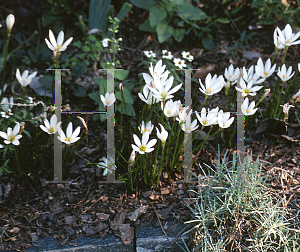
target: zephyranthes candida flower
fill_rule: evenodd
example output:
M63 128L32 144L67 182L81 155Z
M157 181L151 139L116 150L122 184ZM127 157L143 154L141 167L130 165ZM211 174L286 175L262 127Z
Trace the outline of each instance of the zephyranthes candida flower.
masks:
M271 61L269 58L266 62L264 66L262 59L260 57L255 68L256 73L260 75L261 77L266 79L267 78L271 76L274 72L276 67L276 65L275 63L271 69Z
M154 127L155 126L151 124L151 121L149 121L146 125L146 127L144 121L142 121L142 125L138 127L139 131L143 134L146 132L149 132L150 135L152 131Z
M7 132L8 133L2 132L0 132L0 136L5 139L4 142L5 144L9 144L11 143L15 145L19 145L20 144L18 140L23 137L21 136L23 135L18 135L18 134L20 130L20 125L17 121L13 131L12 128L8 127Z
M230 118L230 112L225 112L224 114L223 110L220 110L218 114L218 121L219 127L223 128L227 128L230 127L230 126L234 120L234 117Z
M32 74L28 75L29 74L28 70L25 70L22 75L21 77L20 71L17 67L16 76L16 77L19 82L24 89L28 84L30 84L32 80L36 75L37 73L37 71L33 72Z
M105 95L105 97L102 95L100 95L101 99L102 103L103 101L104 106L109 106L113 105L116 100L116 98L114 94L115 93L108 93L108 91Z
M40 125L40 128L45 132L49 134L55 134L59 128L61 124L61 122L58 122L57 124L57 118L55 114L53 114L50 120L50 124L48 120L49 119L45 119L44 121L45 127L44 125Z
M296 34L293 33L292 30L291 26L288 23L282 32L277 26L278 38L279 41L286 47L288 47L292 45L295 45L300 43L300 40L296 41L300 36L300 32L299 32Z
M249 106L249 102L248 98L245 98L245 99L242 105L241 106L241 110L244 115L252 115L256 112L258 108L255 108L254 110L255 104L255 103L256 102L252 101Z
M236 90L242 92L242 96L245 97L248 95L254 96L256 95L256 91L260 90L263 86L258 86L252 87L253 85L253 81L251 81L246 85L243 79L242 80L241 78L240 83L241 88L236 87Z
M9 36L13 26L15 22L15 18L13 14L9 14L6 19L7 30L8 36Z
M186 119L185 123L182 124L181 127L184 132L189 133L190 133L195 130L200 126L198 125L197 124L197 119L194 119L193 123L192 121L191 123L191 117L192 109L191 109L188 114Z
M202 108L200 116L199 116L197 111L195 112L198 119L200 123L204 126L209 126L217 123L218 121L218 108L219 110L218 106L217 108L210 110L208 110L207 116L206 113L206 108Z
M72 42L73 38L74 37L70 37L64 44L64 33L65 32L61 31L58 36L57 41L56 40L52 31L50 29L49 31L49 35L50 43L45 37L46 44L48 45L49 49L53 51L54 60L55 59L57 60L58 57L60 52L66 50L68 45Z
M114 169L115 170L116 170L116 166L113 158L111 157L110 156L108 160L106 157L102 157L103 162L98 163L98 165L96 165L100 168L104 168L103 176L106 176L108 173L112 173Z
M58 131L59 135L58 138L60 141L66 144L70 144L74 143L80 139L81 138L77 136L80 134L80 127L79 125L73 133L73 126L71 121L68 125L66 133L66 136L64 133L59 127Z
M155 149L151 147L153 147L156 144L157 140L158 139L151 139L148 144L149 137L149 133L147 130L142 136L142 143L140 140L134 133L133 135L134 141L136 145L133 144L131 145L133 149L141 154L143 154L151 152Z
M157 136L160 140L161 140L163 148L164 148L166 140L167 140L168 134L168 133L160 123L159 124L161 128L161 132L160 133L158 129L156 126Z
M217 93L223 88L224 84L224 80L223 76L216 77L218 76L216 75L214 75L212 79L210 72L206 77L205 82L205 87L202 83L200 78L199 81L201 88L199 88L200 91L206 95L212 95Z
M277 74L281 79L284 82L288 81L291 77L292 78L295 73L294 71L292 74L292 66L289 67L287 71L286 69L286 65L284 63L281 68L279 67Z

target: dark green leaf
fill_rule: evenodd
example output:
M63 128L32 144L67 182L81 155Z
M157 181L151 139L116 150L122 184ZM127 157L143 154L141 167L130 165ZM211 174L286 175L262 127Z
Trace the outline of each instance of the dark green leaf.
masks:
M164 42L172 36L173 36L174 32L174 28L171 26L170 26L166 23L159 23L156 28L159 43L163 43Z
M209 51L213 50L215 46L212 40L208 38L202 38L202 42L205 49Z
M166 11L155 6L152 6L150 9L149 15L150 23L151 27L156 27L158 23L159 24L162 21L167 17L167 15Z
M76 80L84 75L86 71L87 67L85 62L79 62L81 63L77 63L73 68L72 70L71 68L71 75L73 80Z
M131 3L136 6L143 9L150 10L151 6L155 3L155 0L146 0L148 1L142 0L130 0Z
M175 29L174 32L174 36L173 34L174 39L178 42L181 42L182 41L184 37L186 32L185 29Z

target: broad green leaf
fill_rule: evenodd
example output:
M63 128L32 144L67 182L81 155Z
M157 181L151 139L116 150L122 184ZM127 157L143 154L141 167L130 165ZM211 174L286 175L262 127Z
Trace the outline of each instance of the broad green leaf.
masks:
M72 92L73 94L74 95L78 97L82 97L86 96L86 91L87 89L80 85L78 85L74 88L76 89Z
M150 9L149 15L150 23L151 27L154 27L162 21L167 17L167 15L166 11L155 6L152 6Z
M173 34L174 39L178 42L181 42L183 39L185 35L185 31L186 33L185 29L181 28L182 29L175 29L174 32L174 36Z
M209 51L213 50L215 46L212 40L208 38L202 38L202 42L205 49Z
M150 20L148 19L146 19L145 22L140 25L139 24L139 29L142 31L155 33L156 31L155 27L151 27L150 22Z
M202 10L196 7L195 7L188 3L186 3L186 4L179 7L179 9L178 16L185 20L188 20L199 21L204 19L208 16Z
M100 94L104 95L106 94L107 86L107 80L102 78L95 78L94 80L98 86L100 91Z
M130 104L134 104L134 101L132 97L130 92L124 87L124 102ZM116 99L119 99L117 100L122 101L122 95L121 91L116 91L115 93Z
M159 23L156 28L159 43L163 43L164 42L172 36L173 36L174 32L174 28L171 26L170 26L166 23Z
M119 80L124 81L127 77L129 73L129 71L127 70L116 70L118 71L114 71L114 77Z
M143 9L150 10L151 6L155 3L155 0L146 0L148 1L142 0L130 0L131 3L136 6Z

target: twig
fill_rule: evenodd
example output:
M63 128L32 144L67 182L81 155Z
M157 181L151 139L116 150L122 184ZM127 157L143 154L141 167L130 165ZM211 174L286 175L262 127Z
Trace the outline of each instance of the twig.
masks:
M153 204L148 200L148 201L152 206L155 212L160 225L163 232L167 238L168 239L169 239L163 227L157 212Z

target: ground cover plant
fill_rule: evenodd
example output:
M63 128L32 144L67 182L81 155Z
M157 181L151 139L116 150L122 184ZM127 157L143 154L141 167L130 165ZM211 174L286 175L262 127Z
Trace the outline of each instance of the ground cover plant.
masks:
M188 73L184 70L194 68L196 54L186 49L174 52L168 47L158 50L151 49L143 50L137 79L131 79L129 69L116 70L123 66L119 56L127 50L122 44L129 40L120 36L121 22L117 17L109 17L106 23L93 27L96 20L90 19L88 29L84 23L84 16L78 16L78 27L83 34L82 39L72 37L59 29L49 29L42 39L44 45L51 60L46 61L46 68L57 69L70 67L71 71L62 71L62 81L63 111L98 111L91 116L60 114L54 104L55 90L55 71L45 73L33 65L37 62L32 60L30 67L14 67L10 46L15 22L15 16L11 14L6 17L5 36L1 68L2 79L1 86L1 125L0 176L12 176L18 183L29 186L36 190L46 181L52 181L55 174L53 169L55 156L53 152L55 142L58 138L62 145L62 174L65 181L74 182L74 168L78 161L78 157L91 148L91 143L98 148L97 160L85 160L85 165L94 170L100 183L107 181L112 174L118 182L121 181L130 193L136 193L140 190L160 190L163 184L172 184L178 177L184 178L184 172L188 167L191 172L205 173L198 162L206 146L213 146L208 142L214 140L214 147L235 148L236 134L236 114L239 109L245 117L245 131L255 131L258 122L280 125L286 130L300 124L297 112L300 96L300 88L298 74L300 70L299 64L291 61L288 55L300 42L300 33L293 31L290 23L272 30L275 53L269 57L262 57L243 66L235 67L234 60L223 69L214 74L209 71L205 74L200 68L200 76L195 73L191 79L191 104L187 104L185 97ZM190 28L196 33L197 27L203 20L188 15L183 12L193 8L198 15L201 7L195 4L183 5L180 0L174 2L179 11L173 21L175 25L181 28L179 18L184 19L184 26L167 38L160 38L163 33L159 27L166 25L172 12L166 1L161 2L149 7L149 23L152 28L156 26L158 42L162 43L172 37L178 42L183 41L183 30ZM225 247L229 233L225 230L220 236L224 236L223 243L216 244L212 242L216 237L210 234L204 239L198 249L218 249L219 245ZM109 133L107 124L115 115L114 128L115 148L112 156L106 143ZM85 76L87 69L107 69L97 73L82 86L76 82ZM213 36L202 29L202 43L205 49L214 49L208 46ZM235 237L229 241L232 250L238 249L245 240ZM166 15L161 12L161 22L154 22L155 13L165 8L169 11ZM131 7L127 4L118 11L118 18L124 17ZM279 241L277 249L294 247L294 243L288 238L283 246ZM101 125L101 136L90 131L91 124ZM112 90L109 84L110 69L114 69L115 84ZM224 47L231 51L233 59L238 56L238 42L234 48ZM237 20L232 20L229 15L228 19L221 19L216 22L224 24L230 22L233 27ZM247 41L246 32L241 32L241 44ZM104 8L103 15L107 16L115 11ZM190 167L186 166L189 147L191 160ZM236 172L225 168L225 177ZM228 191L238 188L247 192L248 188L229 187ZM275 200L265 199L264 204L270 205ZM219 183L224 183L222 176L217 171ZM237 106L237 96L242 97L243 102ZM76 101L71 109L69 104L63 104L72 100ZM285 218L285 212L278 204L280 214ZM89 14L95 16L96 10L91 7ZM88 106L84 103L87 99L93 104ZM205 181L210 181L210 177L205 175ZM217 199L213 204L217 205L221 203ZM297 138L285 137L291 139L296 142ZM21 41L29 42L22 37ZM254 180L259 181L257 174ZM268 236L265 241L272 239ZM73 52L69 54L71 47ZM11 85L11 79L15 84Z

